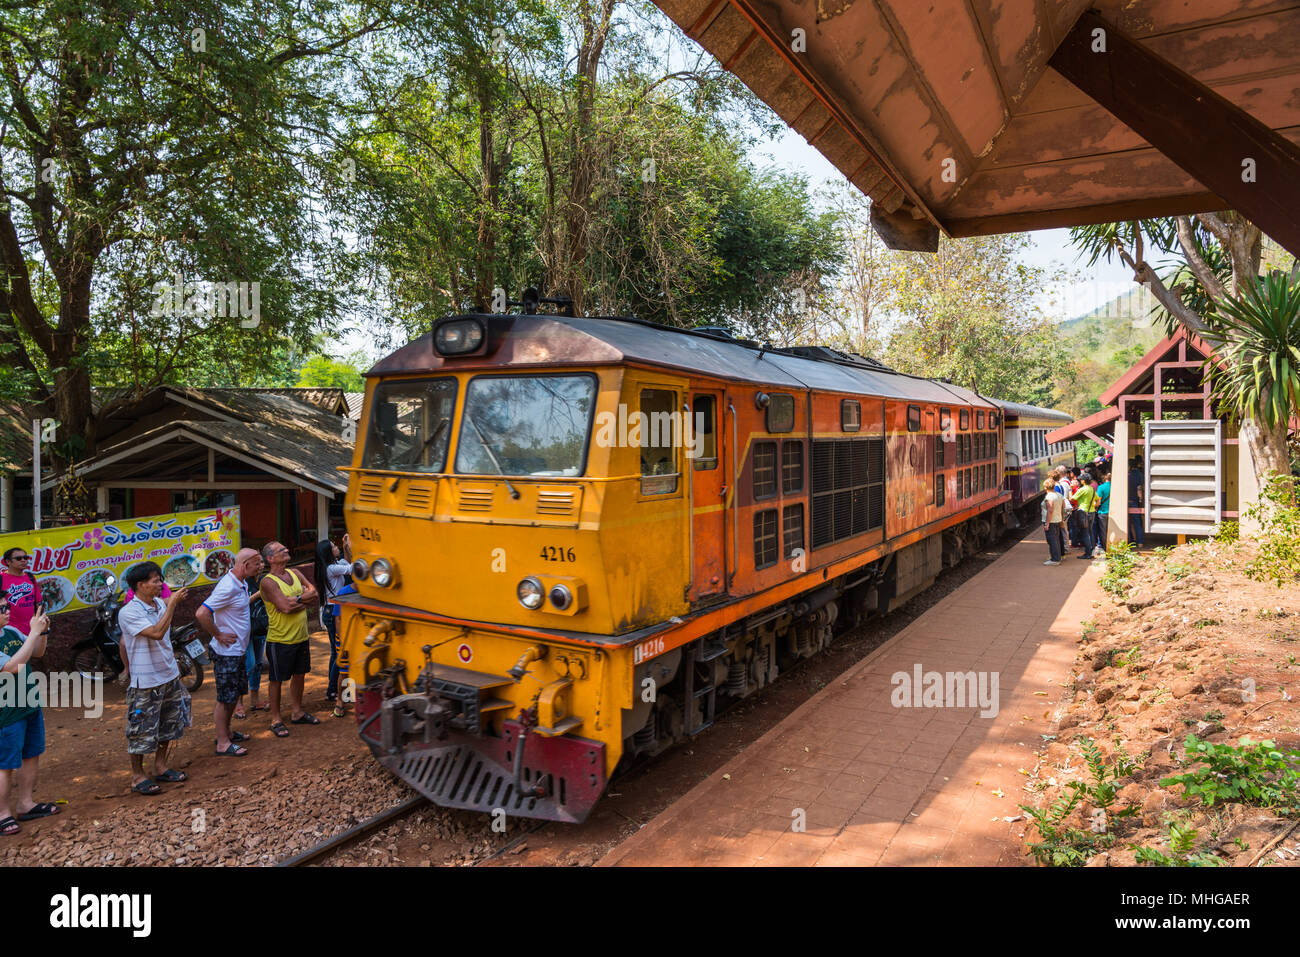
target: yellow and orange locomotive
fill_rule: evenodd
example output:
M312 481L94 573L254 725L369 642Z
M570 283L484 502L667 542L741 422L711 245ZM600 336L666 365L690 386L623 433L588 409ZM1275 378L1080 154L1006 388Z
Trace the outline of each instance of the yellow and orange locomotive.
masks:
M834 627L901 604L1011 519L1014 495L1004 489L1003 413L998 403L954 385L896 373L872 360L823 348L773 349L712 329L682 331L628 318L473 314L448 317L369 371L363 419L345 503L358 593L343 600L342 649L356 687L359 733L386 767L440 805L567 821L584 820L620 762L654 753L710 725L718 709L765 686L792 662L827 645Z

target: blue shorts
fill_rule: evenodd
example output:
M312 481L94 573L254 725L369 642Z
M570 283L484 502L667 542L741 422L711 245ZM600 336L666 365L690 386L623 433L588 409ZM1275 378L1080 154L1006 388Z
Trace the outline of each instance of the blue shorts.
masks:
M35 712L16 722L0 729L0 770L11 770L19 768L24 760L39 756L44 752L45 734L43 711L38 708Z

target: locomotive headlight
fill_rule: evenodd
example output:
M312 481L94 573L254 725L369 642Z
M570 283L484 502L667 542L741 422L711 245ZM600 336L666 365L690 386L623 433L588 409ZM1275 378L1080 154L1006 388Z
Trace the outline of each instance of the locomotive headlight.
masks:
M364 580L368 577L370 570L369 564L363 559L357 559L352 563L351 570L352 577L357 580Z
M535 610L541 607L545 596L545 589L539 580L531 576L520 581L517 587L517 598L526 609Z
M551 603L557 610L564 611L572 604L573 599L573 595L567 586L563 584L557 584L549 590L549 598Z
M442 322L435 331L435 343L437 351L443 355L462 355L474 352L484 343L484 326L475 319L466 318Z
M374 584L380 587L389 587L396 583L396 568L392 562L383 558L375 560L370 570L371 577Z

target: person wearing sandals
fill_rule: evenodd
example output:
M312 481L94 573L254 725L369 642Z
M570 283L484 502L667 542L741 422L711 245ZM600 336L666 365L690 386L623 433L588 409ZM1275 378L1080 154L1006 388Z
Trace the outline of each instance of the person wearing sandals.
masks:
M268 694L270 704L271 730L278 738L290 736L281 713L281 694L283 683L289 682L291 713L290 724L319 725L319 719L304 710L302 701L305 678L310 669L310 651L306 609L317 597L317 591L298 571L287 566L292 552L280 542L272 541L262 548L262 556L270 567L260 586L260 593L265 603L269 621L267 638Z
M212 636L210 644L216 688L216 702L214 706L214 724L216 732L216 755L221 756L244 756L249 752L238 743L249 740L247 735L231 730L230 721L237 704L247 689L248 682L245 663L245 655L251 634L249 594L244 580L256 573L262 561L256 550L244 547L236 555L232 564L195 613L195 619L198 626Z
M57 805L35 801L33 796L39 757L44 751L44 721L38 683L28 664L30 659L44 654L49 625L48 617L38 611L29 618L29 635L10 624L12 600L0 590L0 680L9 685L4 699L13 703L0 707L0 835L13 836L20 832L19 822L37 819L59 813ZM12 785L16 781L17 799L11 803ZM24 695L16 694L18 687L24 687Z
M333 716L337 718L346 716L346 712L338 698L339 694L338 642L337 621L333 599L350 580L351 555L350 538L344 533L341 548L328 539L317 543L314 570L315 583L320 599L320 618L322 626L326 631L330 642L330 654L326 700L333 703Z
M161 792L158 782L178 783L187 780L187 774L168 767L167 756L171 743L180 739L191 724L191 698L181 683L170 640L170 628L176 609L188 592L187 587L176 588L165 603L159 598L163 584L161 568L151 560L134 565L124 576L124 583L134 591L134 597L122 607L118 619L121 632L120 645L129 663L130 681L126 692L127 738L132 774L132 790L139 794L152 795ZM154 753L154 771L151 777L144 772L144 756Z

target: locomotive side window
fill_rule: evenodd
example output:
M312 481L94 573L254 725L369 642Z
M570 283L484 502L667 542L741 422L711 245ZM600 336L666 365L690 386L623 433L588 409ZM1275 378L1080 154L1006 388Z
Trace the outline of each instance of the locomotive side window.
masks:
M677 393L671 390L647 388L640 392L640 407L649 435L643 435L640 445L641 469L641 493L647 495L676 493L678 486L678 474L676 470L676 454L672 424L677 420Z
M376 387L363 462L366 469L423 472L441 472L444 468L451 430L451 421L457 393L457 384L454 378L384 381Z
M799 440L787 440L782 443L782 490L783 494L799 492L803 490L803 442Z
M859 400L844 399L841 403L841 419L842 431L849 432L856 432L861 430L861 408Z
M961 409L959 412L959 417L960 429L965 430L969 429L969 409Z
M795 418L795 409L794 396L787 394L772 394L766 413L766 419L767 431L775 433L789 432L793 430Z
M946 408L940 408L940 428L942 432L946 433L952 430L951 410Z
M756 569L774 565L778 557L778 538L777 509L767 509L755 513L753 525L754 533L754 560Z
M693 466L694 470L707 470L714 469L718 466L716 420L716 397L711 395L697 395L693 401L693 421L691 426L695 431L696 450Z
M985 412L979 409L976 413L976 428L982 430L985 428Z
M940 474L936 488L936 497L935 502L936 506L941 507L945 504L946 494L946 477Z
M792 557L795 549L804 549L804 537L803 504L799 504L787 506L783 509L783 557L788 558Z
M942 433L935 436L935 464L936 468L943 468L945 464L945 444Z
M771 498L777 494L777 458L775 441L755 442L753 449L753 495L755 499Z
M919 406L910 404L907 408L907 428L909 432L918 432L921 428L921 414Z

